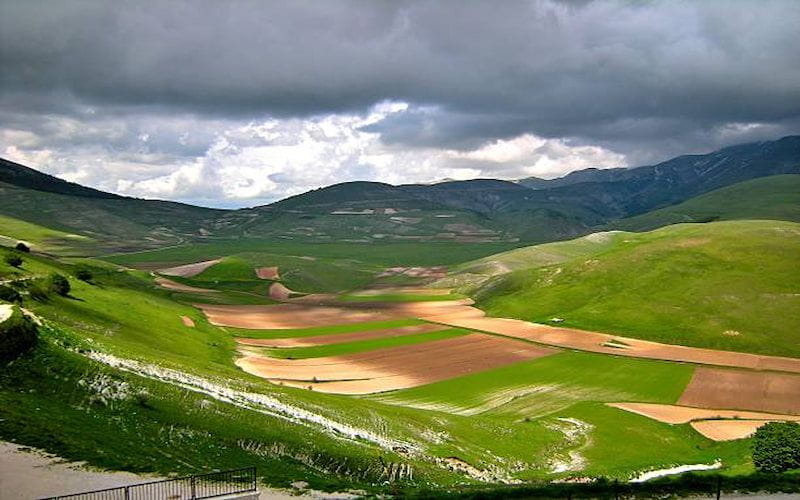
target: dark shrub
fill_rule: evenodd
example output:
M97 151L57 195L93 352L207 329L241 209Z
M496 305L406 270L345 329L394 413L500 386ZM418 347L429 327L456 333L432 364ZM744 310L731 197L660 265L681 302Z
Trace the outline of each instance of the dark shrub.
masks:
M0 300L8 302L21 302L21 296L18 291L8 286L4 285L0 285Z
M71 286L68 279L62 275L56 273L52 273L49 278L49 290L52 292L62 296L67 296L71 290Z
M15 359L26 352L34 346L37 339L38 329L35 323L23 315L19 309L15 309L11 316L0 324L0 361L9 361Z
M28 289L29 294L31 299L35 300L39 302L45 302L49 299L48 294L47 287L42 285L42 281L36 281L29 284Z
M80 280L85 282L89 282L93 279L93 275L91 271L85 268L81 268L76 271L75 276Z
M800 423L792 422L771 422L759 428L754 435L753 450L753 463L760 472L778 473L800 468Z
M15 247L15 249L21 252L28 253L30 253L30 247L24 243L22 242L18 242Z
M10 253L5 256L4 261L9 265L13 267L18 268L22 265L23 261L22 257L15 253Z

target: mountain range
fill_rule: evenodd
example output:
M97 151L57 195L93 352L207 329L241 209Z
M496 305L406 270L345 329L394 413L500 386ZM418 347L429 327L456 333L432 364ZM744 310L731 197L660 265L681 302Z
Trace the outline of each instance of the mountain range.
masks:
M0 212L2 216L83 237L92 242L77 253L127 251L216 239L255 238L323 242L439 241L536 243L566 239L624 223L620 221L678 204L707 193L753 179L784 174L800 174L800 136L788 136L780 139L732 146L708 154L680 156L655 165L629 168L579 170L557 179L526 178L515 182L487 179L396 186L377 182L348 182L317 189L264 206L234 210L211 209L174 202L140 199L122 196L71 183L7 160L0 159ZM733 192L747 197L747 189Z

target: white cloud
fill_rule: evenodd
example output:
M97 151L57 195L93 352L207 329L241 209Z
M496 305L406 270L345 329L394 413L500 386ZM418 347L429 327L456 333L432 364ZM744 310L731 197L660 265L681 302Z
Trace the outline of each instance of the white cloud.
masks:
M470 151L421 147L415 148L384 144L379 133L364 130L365 126L379 122L391 114L407 111L408 103L383 101L364 113L334 114L309 118L268 119L243 123L207 121L183 117L98 118L88 114L84 122L76 118L50 117L45 128L37 133L12 129L0 130L0 147L7 158L77 182L130 196L181 200L216 206L241 206L267 203L288 196L335 183L356 180L369 180L396 184L482 177L515 178L532 175L554 176L589 166L604 167L624 165L624 157L601 148L589 146L574 146L563 140L545 139L529 134L506 140L499 140Z

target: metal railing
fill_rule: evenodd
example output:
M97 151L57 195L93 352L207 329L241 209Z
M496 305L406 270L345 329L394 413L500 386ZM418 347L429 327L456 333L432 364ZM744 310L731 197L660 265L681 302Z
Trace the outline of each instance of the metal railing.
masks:
M237 469L164 480L154 481L126 486L51 497L41 500L173 500L198 500L257 491L256 471L255 467Z

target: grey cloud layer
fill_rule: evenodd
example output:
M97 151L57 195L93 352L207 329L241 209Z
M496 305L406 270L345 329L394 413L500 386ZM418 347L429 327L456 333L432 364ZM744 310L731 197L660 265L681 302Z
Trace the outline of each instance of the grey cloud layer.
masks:
M474 149L493 140L511 138L527 133L548 138L568 138L575 144L600 146L625 154L633 164L661 159L669 155L798 132L800 117L800 2L791 0L731 1L491 1L293 1L289 2L185 0L140 2L0 0L1 117L51 140L50 148L62 147L55 134L40 130L58 116L94 123L87 109L109 121L141 116L167 120L162 138L151 132L153 151L190 157L214 142L200 133L191 145L167 124L175 114L213 123L316 116L332 113L364 113L378 101L406 101L410 107L364 129L379 134L384 144L410 148ZM110 140L133 143L143 132L128 124L129 133Z

